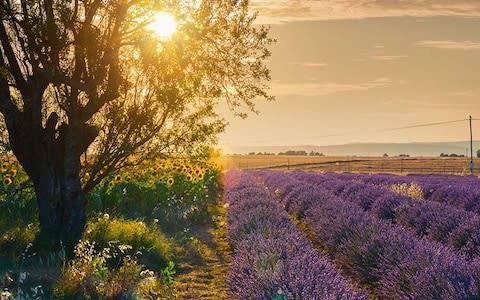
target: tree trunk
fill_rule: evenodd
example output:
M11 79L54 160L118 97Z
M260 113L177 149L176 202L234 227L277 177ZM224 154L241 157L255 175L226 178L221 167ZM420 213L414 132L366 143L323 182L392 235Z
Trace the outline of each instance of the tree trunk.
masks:
M58 171L58 168L51 166L47 167L43 173L34 184L39 211L40 229L41 230L39 242L42 249L47 251L60 249L62 245L70 256L73 252L73 248L81 238L86 224L86 198L80 183L79 169L73 164L68 165L64 164L63 170Z
M58 118L56 114L52 114L47 121L45 128L40 127L40 132L36 130L25 130L25 127L30 126L29 122L12 122L9 129L10 139L14 153L34 184L36 198L39 212L40 228L40 234L37 239L39 251L59 250L63 246L69 256L73 253L73 249L82 236L86 222L86 197L80 182L80 156L84 148L81 137L81 130L71 125L62 124L57 129L57 122Z

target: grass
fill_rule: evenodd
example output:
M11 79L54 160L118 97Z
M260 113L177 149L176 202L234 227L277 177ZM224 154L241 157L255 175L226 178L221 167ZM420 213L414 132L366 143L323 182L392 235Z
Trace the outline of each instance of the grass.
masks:
M168 262L174 257L172 241L166 237L156 224L147 225L142 221L119 219L112 219L105 217L100 217L97 222L90 223L85 234L85 238L89 240L94 241L99 248L104 248L109 247L112 243L120 245L128 245L132 248L129 250L133 253L141 252L143 254L139 258L140 262L150 269L158 271L166 267Z
M225 228L226 224L225 211L221 206L215 206L216 211L214 217L214 222L206 225L196 227L189 233L190 237L182 243L184 251L180 252L181 258L181 262L178 270L179 274L175 288L178 299L228 299L226 279L228 273L227 268L231 253L231 250L225 236Z
M233 155L220 157L217 162L226 169L232 168L249 169L264 168L282 170L304 170L328 172L350 172L373 173L389 173L398 174L421 173L450 174L465 175L469 175L469 158L435 157L368 157L346 156L326 156L322 157L298 156L288 156L242 155ZM474 163L477 168L475 174L480 176L480 171L477 166L480 166L480 159L476 158Z
M185 160L156 160L138 166L107 178L89 195L88 218L87 227L82 241L77 247L75 258L67 261L64 252L41 254L35 253L35 239L38 233L37 210L31 187L24 189L22 193L15 192L21 179L25 177L21 169L7 189L0 188L0 206L4 207L0 222L0 289L9 297L19 297L41 299L190 299L206 298L210 294L213 299L226 299L225 279L228 246L222 238L224 221L220 221L223 212L216 202L221 189L217 181L219 170L210 162L193 162Z

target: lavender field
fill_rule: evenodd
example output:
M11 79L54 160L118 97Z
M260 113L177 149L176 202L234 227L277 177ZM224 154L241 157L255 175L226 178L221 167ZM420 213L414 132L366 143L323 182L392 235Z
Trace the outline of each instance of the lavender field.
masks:
M236 299L479 299L480 277L480 192L479 178L473 177L456 177L416 175L408 176L265 171L230 171L225 176L225 199L227 208L227 237L234 250L229 270L229 288L231 296Z

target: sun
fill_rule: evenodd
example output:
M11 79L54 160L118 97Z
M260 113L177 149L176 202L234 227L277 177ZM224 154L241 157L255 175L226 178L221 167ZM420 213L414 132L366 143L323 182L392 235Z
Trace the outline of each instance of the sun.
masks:
M148 29L149 29L153 31L161 38L169 38L175 33L177 25L176 21L173 16L168 13L164 12L160 12L153 16L153 21L148 25Z

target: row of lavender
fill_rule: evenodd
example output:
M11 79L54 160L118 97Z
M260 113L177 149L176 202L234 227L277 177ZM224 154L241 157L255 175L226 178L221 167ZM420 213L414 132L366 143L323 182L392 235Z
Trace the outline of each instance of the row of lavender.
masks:
M257 183L253 177L244 173L230 171L225 176L225 200L229 205L227 217L228 221L228 229L227 236L234 249L234 253L230 265L228 285L232 296L236 299L272 299L278 288L282 288L288 299L369 299L368 295L355 289L348 281L343 278L333 264L315 250L308 239L300 232L290 220L286 211L281 208L268 191Z
M376 185L363 183L346 175L330 173L323 174L313 173L297 173L293 175L296 179L313 184L322 186L328 189L338 196L353 203L381 219L385 219L414 231L419 236L424 236L449 246L471 258L480 257L480 215L437 202L427 201L421 201L407 196L403 196L384 188L380 188Z
M254 175L262 177L272 193L279 195L286 209L299 215L312 230L313 237L324 250L341 266L343 270L361 283L367 286L382 299L475 299L479 297L478 291L480 280L480 263L476 260L468 262L465 256L454 253L450 248L438 243L419 238L411 232L388 221L378 219L354 204L337 196L320 185L313 185L296 179L294 174L268 171L258 171Z
M370 175L362 174L337 174L337 176L348 177L354 180L358 180L368 184L379 185L408 184L415 184L421 187L424 199L437 202L445 203L467 211L471 211L480 214L480 181L478 177L472 176L454 176L432 175L419 175L399 176L383 174Z

